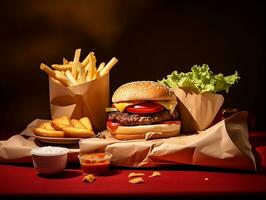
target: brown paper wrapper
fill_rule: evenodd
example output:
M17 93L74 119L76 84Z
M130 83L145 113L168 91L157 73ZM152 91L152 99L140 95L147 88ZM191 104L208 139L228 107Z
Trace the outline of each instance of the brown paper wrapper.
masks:
M104 131L100 134L106 138L91 138L81 140L79 144L80 149L70 148L70 153L68 156L68 162L78 162L77 156L78 152L89 153L106 151L112 153L112 166L135 167L153 167L169 165L176 165L183 164L225 168L234 169L255 170L256 168L254 156L251 151L251 146L248 139L247 116L247 112L239 112L223 120L204 131L201 131L200 134L195 133L190 135L182 135L175 137L160 139L123 141L112 138L108 131ZM9 163L23 163L32 162L30 153L32 148L36 147L38 144L34 142L34 138L31 130L44 120L35 119L20 135L14 136L5 141L0 141L0 162Z
M183 164L205 166L234 169L256 170L255 159L251 151L251 146L248 140L248 132L246 120L247 118L247 112L239 112L226 119L221 121L204 131L201 131L200 134L182 135L165 139L145 140L122 141L109 137L109 133L106 131L101 134L106 135L106 139L96 138L86 139L80 140L80 151L83 153L90 153L98 151L106 151L112 154L112 165L116 166L131 167L154 167L158 166Z
M7 163L27 163L32 162L31 157L31 150L38 146L34 143L34 139L32 138L26 139L22 136L20 135L16 135L14 136L13 136L6 141L0 141L0 162Z
M57 83L51 79L49 79L50 106L52 119L65 115L71 118L76 118L76 119L87 116L91 121L94 131L101 131L105 129L106 115L105 108L109 106L109 73L92 81L82 84L70 87L66 87Z
M181 130L184 132L192 132L205 130L207 128L211 125L214 119L221 107L224 101L224 100L223 96L219 94L215 94L207 93L197 94L193 92L186 92L185 90L178 88L174 88L172 89L177 97L179 102L178 107L180 116L182 123Z

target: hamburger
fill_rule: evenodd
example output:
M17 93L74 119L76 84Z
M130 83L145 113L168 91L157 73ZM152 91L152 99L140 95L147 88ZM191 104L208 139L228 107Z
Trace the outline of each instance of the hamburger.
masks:
M175 94L166 86L158 82L150 81L136 81L127 83L121 86L113 93L112 100L112 107L105 110L108 112L107 129L115 138L123 140L151 138L160 138L176 136L179 135L181 123L178 119L179 119L177 108L177 100Z

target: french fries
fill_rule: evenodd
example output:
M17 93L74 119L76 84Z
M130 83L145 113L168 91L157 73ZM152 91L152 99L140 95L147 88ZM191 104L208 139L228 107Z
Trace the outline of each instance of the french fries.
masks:
M77 81L76 80L73 76L72 73L68 70L64 72L66 73L65 74L67 78L68 78L72 85L77 85Z
M52 63L51 68L46 65L43 63L40 64L40 69L46 72L54 81L67 87L69 87L85 83L94 80L107 74L118 61L118 59L114 57L105 65L105 62L101 62L99 66L97 68L97 60L95 54L91 51L82 62L80 62L81 50L82 49L76 49L75 52L73 61L69 61L65 58L63 58L63 64L53 64Z
M57 64L53 64L52 67L53 68L56 70L64 71L69 70L73 69L72 68L72 65L70 64L63 64L61 65Z
M37 127L33 129L33 133L36 135L44 137L63 137L80 138L84 138L91 137L95 136L91 123L88 117L84 117L80 119L71 119L66 116L61 116L50 121L42 123Z
M48 75L54 79L55 79L61 83L66 86L72 86L71 82L67 78L62 72L57 70L53 70L49 67L46 65L42 63L41 62L40 69L44 71L45 71Z
M100 71L100 75L103 76L108 73L111 69L118 61L118 59L114 57L106 64L106 66Z

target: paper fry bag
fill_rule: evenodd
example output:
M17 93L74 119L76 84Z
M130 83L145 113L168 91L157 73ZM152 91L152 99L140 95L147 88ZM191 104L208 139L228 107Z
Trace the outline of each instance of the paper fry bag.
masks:
M222 95L218 94L207 93L197 94L193 92L186 92L185 90L178 88L173 88L173 90L178 99L179 103L178 105L179 107L179 112L182 123L181 129L185 132L191 132L200 131L204 130L209 127L217 114L222 105L224 101L224 97Z
M52 119L60 116L65 115L71 118L79 118L87 116L91 121L94 131L100 131L105 129L106 116L105 112L105 108L108 107L109 101L109 72L107 74L92 81L70 87L66 87L60 84L56 83L53 79L49 78L49 83L50 105L51 115Z

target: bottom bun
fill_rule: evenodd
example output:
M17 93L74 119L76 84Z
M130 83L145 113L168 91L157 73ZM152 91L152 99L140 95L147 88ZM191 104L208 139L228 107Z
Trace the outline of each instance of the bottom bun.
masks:
M163 138L177 136L180 132L181 122L178 121L178 123L164 124L143 125L135 126L119 126L115 129L110 129L107 127L108 130L112 135L114 137L121 140L140 139L150 139Z
M140 134L132 135L134 134L129 135L117 134L111 134L112 136L113 137L120 140L127 140L140 139L144 139L146 138L146 134ZM180 133L175 131L176 132L169 132L157 133L153 134L149 137L147 138L150 139L154 139L165 138L177 136Z

